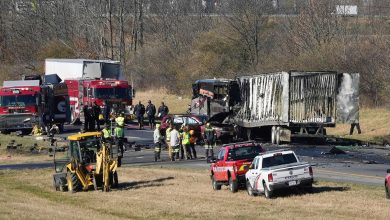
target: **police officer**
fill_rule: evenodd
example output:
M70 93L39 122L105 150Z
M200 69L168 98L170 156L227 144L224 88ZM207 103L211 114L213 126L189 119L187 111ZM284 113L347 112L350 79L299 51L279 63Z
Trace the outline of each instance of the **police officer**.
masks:
M114 132L115 136L115 141L118 148L118 166L122 165L121 164L121 159L123 156L124 150L123 146L124 136L124 121L125 121L124 117L124 113L121 112L119 116L115 119L116 125Z
M149 99L148 104L146 108L146 111L149 122L149 124L151 129L154 129L155 121L156 108L154 104L151 103L151 99L150 101Z
M211 127L210 123L207 123L206 125L204 135L205 133L205 147L207 162L209 162L211 161L209 160L214 158L214 155L213 148L216 142L216 134L215 130Z
M156 124L156 127L154 131L154 136L155 152L155 163L158 160L160 160L161 148L161 142L163 138L160 132L160 124Z
M102 131L103 139L103 141L107 142L111 142L111 130L109 124L105 124L105 125Z
M169 113L169 109L168 106L166 106L164 102L161 102L161 105L158 109L158 117L162 118L168 114Z
M134 109L136 117L137 117L139 126L139 129L143 129L143 123L145 111L145 107L141 102L140 100L139 102L135 107Z

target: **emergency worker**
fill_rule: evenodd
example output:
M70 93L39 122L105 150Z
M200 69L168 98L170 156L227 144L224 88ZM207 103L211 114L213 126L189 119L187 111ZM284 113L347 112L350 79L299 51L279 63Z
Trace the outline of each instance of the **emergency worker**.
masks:
M158 109L158 117L162 118L161 119L169 113L169 109L168 106L166 106L164 102L161 102L161 105Z
M188 152L190 153L191 157L192 158L196 159L197 157L195 146L195 145L197 138L195 134L194 130L190 130L189 132L190 138L190 148Z
M102 131L103 139L103 141L107 142L111 142L111 130L109 124L105 124L105 125Z
M170 144L171 132L171 131L173 127L172 123L171 125L170 123L167 129L166 128L165 141L166 142L168 149L168 155L170 159L171 161L172 159L172 145Z
M173 126L171 131L170 134L170 143L172 147L172 157L171 161L176 161L174 160L179 159L180 140L180 136L178 130Z
M161 146L163 138L160 132L160 124L156 124L156 127L154 131L154 136L155 152L155 163L158 160L160 160L161 148Z
M95 131L95 117L93 107L91 103L89 104L88 104L89 120L89 125L88 130L91 131Z
M182 158L183 160L183 155L187 160L192 159L192 157L190 151L190 136L187 125L183 128L182 135L181 133L182 141L181 139L182 147L184 152L184 156L183 153L182 151Z
M91 114L89 110L88 106L87 104L83 106L84 120L84 131L88 131L90 126L89 124L90 122Z
M156 108L154 104L151 103L151 99L150 101L149 99L148 104L146 108L146 112L149 122L150 128L153 129L154 129L155 121Z
M216 142L216 134L215 130L211 127L210 123L207 123L205 129L204 136L205 134L205 147L207 162L210 162L210 158L211 160L215 157L214 156L213 148Z
M106 101L104 101L104 117L107 124L110 120L111 107L110 106L108 102Z
M121 159L123 156L124 150L123 146L124 138L124 121L125 121L123 112L122 114L121 112L120 115L115 119L116 125L114 132L115 136L115 141L118 148L118 166L122 165L121 164Z
M140 100L139 103L136 105L134 109L135 113L136 116L138 121L139 127L139 129L143 129L143 123L145 111L145 107L141 102Z
M92 108L93 112L94 119L94 123L96 123L97 127L98 132L100 129L100 122L99 117L101 114L101 109L99 105L98 105L96 101L95 101Z

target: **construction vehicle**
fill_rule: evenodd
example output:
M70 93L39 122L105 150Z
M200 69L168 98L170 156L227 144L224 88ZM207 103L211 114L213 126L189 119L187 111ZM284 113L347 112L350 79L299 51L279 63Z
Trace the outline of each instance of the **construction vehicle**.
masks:
M54 167L56 172L53 176L53 185L56 191L63 191L76 192L81 190L86 191L90 189L100 190L107 192L113 187L117 187L118 183L117 166L118 166L116 146L112 146L110 143L102 141L102 134L99 132L87 132L72 135L68 137L69 145L66 154L62 159L56 157L56 150L54 150Z
M70 98L71 118L72 123L76 123L83 119L82 109L84 105L91 105L95 103L103 109L108 105L111 112L115 113L128 111L132 103L134 92L131 85L129 85L128 81L124 80L124 76L120 62L116 61L106 60L71 59L70 59L45 59L45 74L56 74L64 80L68 87L68 94Z

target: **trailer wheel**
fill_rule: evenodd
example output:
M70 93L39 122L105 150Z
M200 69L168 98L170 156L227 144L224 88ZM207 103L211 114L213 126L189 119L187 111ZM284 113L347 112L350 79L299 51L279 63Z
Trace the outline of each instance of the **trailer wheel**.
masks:
M275 133L275 144L279 145L280 143L280 127L277 127Z

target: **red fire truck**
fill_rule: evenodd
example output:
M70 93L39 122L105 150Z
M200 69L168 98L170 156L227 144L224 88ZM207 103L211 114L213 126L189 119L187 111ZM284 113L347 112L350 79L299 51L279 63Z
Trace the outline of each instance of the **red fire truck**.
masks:
M55 124L62 130L64 123L69 122L70 109L68 107L69 100L66 93L67 89L66 85L57 80L54 82L50 80L57 77L57 76L50 75L45 77L44 83L43 83L40 75L26 76L23 80L11 81L4 81L3 86L0 90L0 131L3 133L7 133L13 131L17 131L30 132L34 124L38 124L47 129L48 126Z
M132 105L132 89L128 82L123 80L107 79L84 79L79 80L64 80L68 87L68 92L70 99L70 104L72 115L72 123L80 120L82 105L91 105L95 102L104 109L106 103L111 106L111 111L119 112L117 111L126 111L127 107Z

